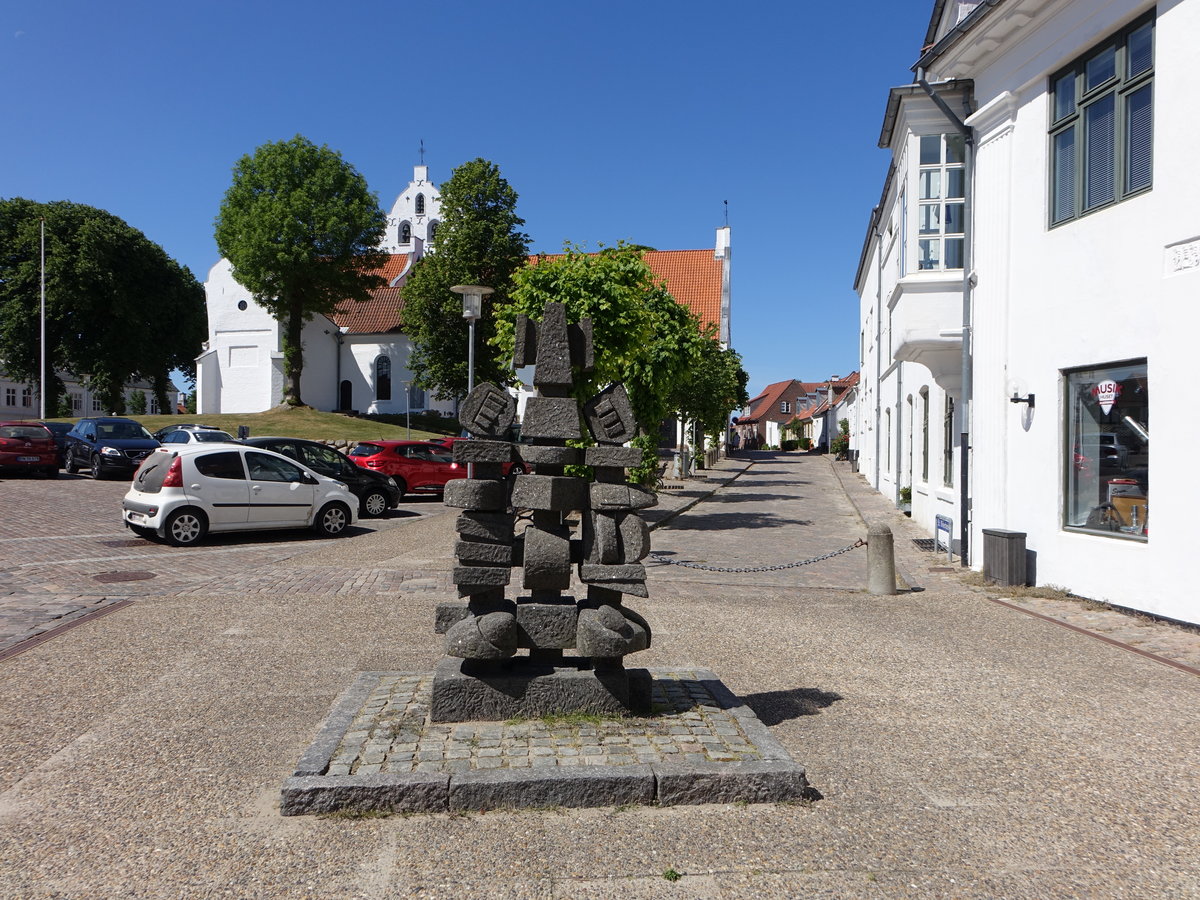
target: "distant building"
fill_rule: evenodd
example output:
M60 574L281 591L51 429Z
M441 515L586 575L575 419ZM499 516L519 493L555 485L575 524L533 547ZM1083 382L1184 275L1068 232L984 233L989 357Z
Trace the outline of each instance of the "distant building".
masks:
M36 383L17 381L10 377L0 361L0 419L39 419L40 407L40 397ZM59 370L57 374L64 384L64 393L71 405L71 417L83 417L113 412L104 408L99 394L92 391L87 379ZM136 392L140 391L145 394L148 414L171 413L175 409L159 410L153 391L153 385L147 381L134 381L124 385L123 392L127 407ZM183 396L174 384L168 384L167 400L173 407L179 404ZM46 418L58 418L56 410L46 409Z

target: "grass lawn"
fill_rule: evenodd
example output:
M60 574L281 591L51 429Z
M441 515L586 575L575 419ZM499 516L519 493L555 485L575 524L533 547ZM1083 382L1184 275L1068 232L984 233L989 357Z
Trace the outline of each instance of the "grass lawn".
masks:
M179 423L197 423L214 426L237 436L238 426L247 425L251 436L285 436L321 440L356 440L383 439L401 440L409 438L404 415L386 417L387 421L352 417L319 411L306 407L292 408L278 407L258 414L180 415L131 415L126 417L139 422L152 433L168 425ZM416 426L417 420L426 426L431 424L430 418L415 416L410 439L420 440L458 433L458 422L452 418L435 422L441 431L425 430ZM53 419L74 424L78 419Z

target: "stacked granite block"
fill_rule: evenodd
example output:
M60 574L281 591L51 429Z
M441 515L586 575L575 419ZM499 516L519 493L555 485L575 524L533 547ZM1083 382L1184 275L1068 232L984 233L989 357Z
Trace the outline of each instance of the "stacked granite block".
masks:
M549 303L539 326L521 316L517 321L514 366L535 365L534 385L540 394L528 400L522 424L523 445L502 441L516 414L511 396L492 384L479 385L464 402L459 419L475 440L454 443L455 461L472 464L474 477L447 484L445 504L459 509L454 579L461 600L439 606L436 630L446 634L446 656L435 674L431 713L433 721L511 718L577 711L646 714L650 709L650 676L645 670L626 670L624 656L650 646L650 628L642 617L622 604L623 594L647 597L643 560L649 551L649 530L637 511L655 504L654 493L625 482L625 469L641 463L641 450L621 446L636 433L633 413L624 387L613 384L584 405L582 418L596 445L581 451L566 444L583 436L579 406L571 396L574 368L586 374L592 367L591 322L568 325L563 304ZM565 474L565 467L582 463L593 467L595 481ZM530 474L517 475L509 487L503 476L505 463L520 462ZM580 598L569 595L573 564L587 593ZM505 590L519 567L521 594L508 600ZM580 533L573 537L567 519L580 515Z

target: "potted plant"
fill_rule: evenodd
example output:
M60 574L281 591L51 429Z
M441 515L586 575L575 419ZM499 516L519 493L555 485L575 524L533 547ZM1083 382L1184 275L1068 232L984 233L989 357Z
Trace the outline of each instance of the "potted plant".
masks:
M912 492L910 486L904 486L899 489L898 493L900 508L906 516L911 516L911 506Z

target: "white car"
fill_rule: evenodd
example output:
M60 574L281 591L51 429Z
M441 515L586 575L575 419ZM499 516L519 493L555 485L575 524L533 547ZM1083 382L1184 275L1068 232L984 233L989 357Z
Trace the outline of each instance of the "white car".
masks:
M268 450L224 444L182 444L177 447L164 447L150 455L138 470L122 503L124 524L143 538L159 537L176 546L194 545L210 532L281 529L310 527L325 537L340 536L357 521L358 502L343 483L321 475L280 454Z

